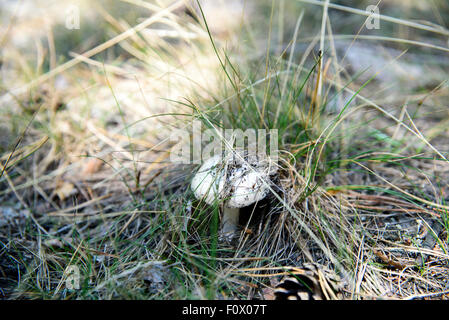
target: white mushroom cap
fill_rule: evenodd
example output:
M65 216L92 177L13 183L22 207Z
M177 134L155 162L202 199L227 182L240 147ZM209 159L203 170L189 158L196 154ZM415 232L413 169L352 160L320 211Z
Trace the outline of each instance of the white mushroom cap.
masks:
M231 188L231 192L229 193L229 197L225 205L232 208L239 208L248 206L262 199L267 195L269 190L261 179L268 178L263 172L253 171L248 167L244 165L239 168L235 168L229 180Z
M199 199L203 198L206 203L210 204L217 200L224 200L225 207L234 208L242 208L261 200L267 196L269 189L265 182L269 183L270 179L270 175L277 171L277 167L272 163L268 157L254 156L249 156L240 152L235 155L230 155L223 158L220 156L215 156L204 162L193 179L191 185L195 195Z
M224 185L224 177L222 168L220 168L221 164L221 156L215 156L205 161L193 178L191 183L191 187L197 199L203 199L208 204L212 204L216 200L221 198L220 195L222 194Z

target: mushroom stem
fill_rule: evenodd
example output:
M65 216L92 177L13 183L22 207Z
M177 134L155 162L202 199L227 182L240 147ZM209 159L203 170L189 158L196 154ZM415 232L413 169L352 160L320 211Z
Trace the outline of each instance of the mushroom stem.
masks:
M231 208L224 206L223 207L223 223L222 232L225 234L232 234L237 230L237 226L239 221L239 215L240 209L238 208Z

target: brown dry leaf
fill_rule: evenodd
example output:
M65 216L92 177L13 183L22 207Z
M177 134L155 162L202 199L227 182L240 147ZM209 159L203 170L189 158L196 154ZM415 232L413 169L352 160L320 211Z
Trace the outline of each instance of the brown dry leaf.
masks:
M275 300L274 289L270 287L269 287L262 289L262 293L265 300Z
M341 190L333 189L329 189L325 191L327 192L326 193L330 196L334 196L338 194L343 193Z
M99 159L95 158L91 158L84 164L82 172L83 175L90 175L96 173L101 167L103 162Z
M262 293L265 300L275 300L274 288L279 284L279 281L275 278L271 278L270 281L270 287L265 287L267 288L262 289Z
M61 201L72 195L76 193L76 189L74 185L72 183L64 181L64 182L58 184L55 190L53 191L53 195L56 195Z

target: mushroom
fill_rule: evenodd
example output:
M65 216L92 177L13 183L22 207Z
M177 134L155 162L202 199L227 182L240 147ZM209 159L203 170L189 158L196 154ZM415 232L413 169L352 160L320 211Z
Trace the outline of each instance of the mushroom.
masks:
M208 205L212 204L216 201L220 201L223 215L221 232L224 239L231 240L235 234L239 220L240 208L246 207L252 205L265 198L269 192L270 177L277 172L277 168L268 157L259 155L249 155L243 152L238 152L223 157L219 155L214 156L205 161L193 178L191 183L191 187L196 198L204 200Z

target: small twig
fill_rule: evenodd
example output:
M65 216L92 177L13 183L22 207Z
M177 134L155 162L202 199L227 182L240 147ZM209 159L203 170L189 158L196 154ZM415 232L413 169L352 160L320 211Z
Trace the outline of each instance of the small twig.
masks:
M403 264L390 258L378 249L373 249L373 253L382 260L382 261L390 266L395 267L393 268L401 270L403 269L407 266Z

